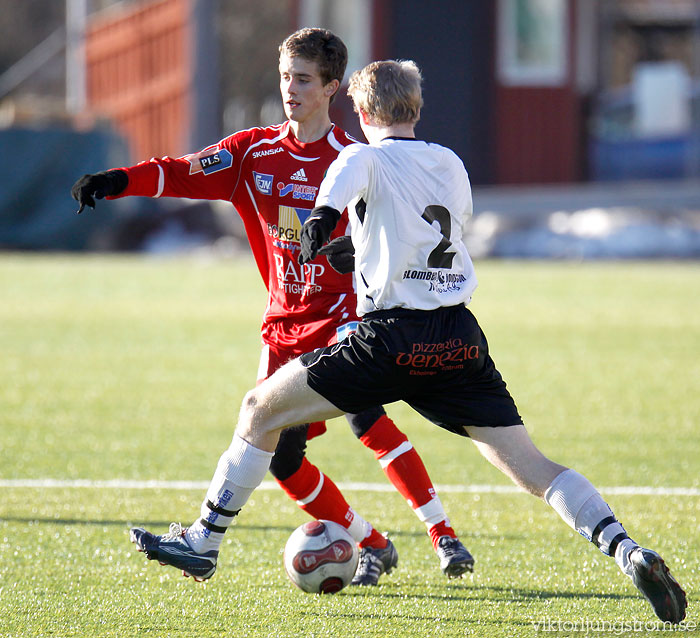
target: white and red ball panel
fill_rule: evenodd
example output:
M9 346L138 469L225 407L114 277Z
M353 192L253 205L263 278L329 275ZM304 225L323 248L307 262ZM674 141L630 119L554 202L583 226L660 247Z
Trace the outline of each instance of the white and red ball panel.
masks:
M359 555L355 541L344 527L332 521L320 520L305 523L296 529L287 541L284 551L284 563L286 572L291 581L302 590L311 593L336 593L349 584L357 567Z

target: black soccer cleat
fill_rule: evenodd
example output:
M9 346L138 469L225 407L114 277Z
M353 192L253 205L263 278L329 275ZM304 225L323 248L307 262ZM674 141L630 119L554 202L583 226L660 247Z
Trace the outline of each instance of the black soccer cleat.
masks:
M651 605L658 618L664 622L679 623L685 618L686 613L687 601L685 592L670 573L662 558L654 551L639 547L631 551L629 557L632 568L631 578L636 586Z
M200 554L194 551L185 538L186 528L182 528L178 523L171 523L168 534L157 536L142 528L131 528L130 533L130 540L136 544L139 552L144 552L149 560L157 560L162 565L169 565L182 570L185 577L192 576L198 583L212 577L216 570L217 558L219 552L214 550Z
M361 549L357 568L354 576L351 582L352 585L367 586L376 586L381 575L385 573L389 573L398 565L398 554L396 549L391 541L387 538L387 546L381 549L366 547Z
M473 573L474 559L470 553L458 539L447 535L439 537L437 545L436 552L440 561L440 567L444 574L450 578L455 578L459 577L468 571Z

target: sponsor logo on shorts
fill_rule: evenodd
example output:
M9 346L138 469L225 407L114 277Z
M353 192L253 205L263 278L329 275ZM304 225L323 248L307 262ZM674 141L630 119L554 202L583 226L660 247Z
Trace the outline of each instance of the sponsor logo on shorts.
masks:
M427 375L432 375L440 371L445 371L463 369L466 361L479 359L479 345L464 344L461 339L457 338L435 343L417 342L412 344L411 352L398 352L395 361L398 366L411 368L410 374Z
M260 173L253 171L254 181L257 190L261 193L265 195L272 195L274 177L273 175Z
M280 181L277 185L280 197L285 197L291 193L293 198L308 201L314 201L319 187L293 183L286 184Z
M232 167L233 156L228 150L215 147L211 147L198 153L186 156L190 164L190 169L189 174L192 175L202 172L207 175Z
M285 151L281 146L276 148L268 149L269 150L256 151L252 153L252 158L258 158L273 155Z
M356 321L346 323L336 329L336 341L339 342L343 340L351 334L355 333L360 322Z

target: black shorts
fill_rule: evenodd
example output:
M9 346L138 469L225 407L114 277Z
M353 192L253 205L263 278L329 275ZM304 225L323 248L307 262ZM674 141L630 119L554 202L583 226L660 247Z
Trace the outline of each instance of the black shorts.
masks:
M522 424L522 420L501 376L488 353L487 341L474 316L465 306L460 305L429 311L395 309L370 313L363 318L356 332L337 344L302 355L300 361L308 370L308 385L345 413L358 413L370 407L402 400L432 422L455 433L466 435L463 426L501 427Z

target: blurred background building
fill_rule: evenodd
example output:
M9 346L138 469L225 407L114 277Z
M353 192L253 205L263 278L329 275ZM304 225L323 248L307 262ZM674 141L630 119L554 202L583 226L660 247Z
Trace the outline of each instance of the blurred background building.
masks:
M0 244L12 248L147 248L170 220L170 245L194 244L241 232L229 207L161 202L109 202L100 221L70 218L69 185L82 174L162 155L182 155L212 143L232 131L284 120L278 92L277 45L288 33L301 26L325 26L342 36L350 51L349 73L376 58L412 58L424 72L425 110L417 131L422 138L451 146L463 159L475 186L476 212L471 249L476 255L556 257L700 256L700 0L217 0L26 0L4 5L0 36L0 143L4 167L0 174ZM332 106L335 121L361 138L349 101L345 96Z

